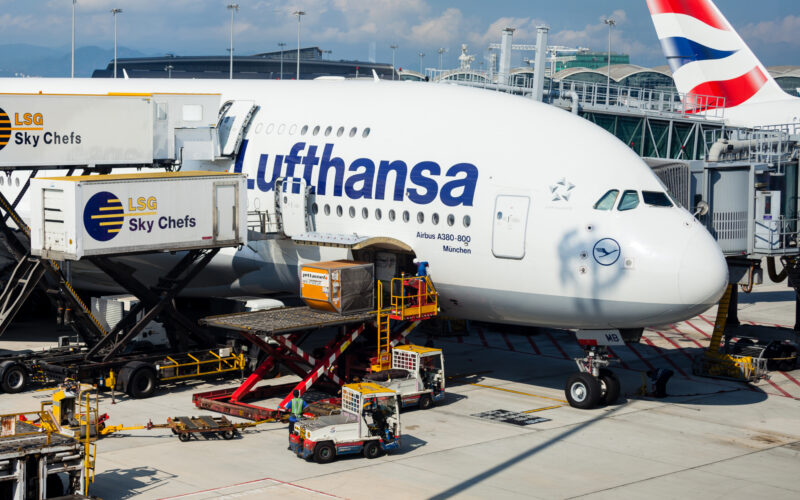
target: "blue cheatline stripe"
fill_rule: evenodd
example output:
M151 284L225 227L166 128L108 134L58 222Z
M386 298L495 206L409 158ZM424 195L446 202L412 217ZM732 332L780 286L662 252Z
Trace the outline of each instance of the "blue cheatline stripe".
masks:
M731 51L720 50L711 48L683 37L671 37L660 40L663 51L668 61L670 67L673 73L686 64L697 61L712 60L720 59L728 57L738 52L737 50Z

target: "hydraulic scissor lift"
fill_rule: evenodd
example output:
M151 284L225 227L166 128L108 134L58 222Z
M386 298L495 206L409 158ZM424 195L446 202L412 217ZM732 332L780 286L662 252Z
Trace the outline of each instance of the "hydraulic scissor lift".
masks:
M286 412L295 390L302 396L315 384L321 384L335 390L348 381L350 373L349 359L345 358L344 379L336 373L340 358L374 319L378 330L378 354L372 361L371 371L383 370L380 360L391 355L391 348L404 340L422 320L434 316L438 310L437 295L428 277L403 277L393 280L390 307L383 308L382 285L378 281L378 307L377 311L346 314L316 310L306 306L211 317L201 320L201 324L236 332L267 355L240 387L194 394L193 401L197 407L252 420L279 420L289 416ZM316 358L299 347L312 333L326 327L338 327L339 331L323 348L324 354ZM301 378L301 382L275 385L256 386L279 362ZM247 401L268 399L281 396L281 402L273 409L252 404ZM391 330L390 319L401 321L399 328Z

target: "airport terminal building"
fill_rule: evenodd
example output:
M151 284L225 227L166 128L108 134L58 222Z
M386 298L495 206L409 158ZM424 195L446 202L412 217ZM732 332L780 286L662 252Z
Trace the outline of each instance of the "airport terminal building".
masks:
M162 57L121 58L117 60L118 76L121 76L124 69L129 78L228 79L230 69L230 57L225 55L213 56L181 56L167 55ZM371 62L323 59L323 51L318 47L308 47L300 50L300 79L312 79L324 76L334 76L352 78L367 76L371 78L373 69L382 79L392 79L392 65ZM233 79L296 79L297 50L286 50L243 56L233 56ZM93 71L92 78L113 78L113 60L106 68Z

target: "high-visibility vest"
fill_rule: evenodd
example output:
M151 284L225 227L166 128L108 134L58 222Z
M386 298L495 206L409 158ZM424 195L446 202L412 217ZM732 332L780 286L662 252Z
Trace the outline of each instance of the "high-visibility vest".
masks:
M291 401L291 414L298 418L302 416L302 413L304 401L302 398L293 398Z

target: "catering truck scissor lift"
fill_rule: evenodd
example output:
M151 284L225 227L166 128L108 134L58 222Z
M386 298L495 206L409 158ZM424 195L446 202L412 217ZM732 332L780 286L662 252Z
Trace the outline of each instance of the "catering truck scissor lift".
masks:
M0 240L17 263L0 296L0 336L37 286L44 290L65 324L72 328L81 342L39 352L20 352L0 357L0 389L18 393L29 383L69 378L120 388L134 397L149 397L158 383L240 371L247 365L240 344L228 345L177 311L172 299L200 273L221 248L245 245L247 236L246 192L243 175L216 171L184 171L221 160L227 165L238 153L243 132L254 110L228 103L220 108L220 95L107 95L88 96L4 95L2 108L11 116L16 109L37 114L44 125L35 134L51 133L50 128L75 132L78 141L54 144L43 141L35 151L9 143L0 156L0 169L10 177L28 175L12 202L0 192ZM114 328L106 329L94 316L70 282L69 261L89 261L140 301ZM118 256L157 252L179 252L172 268L163 273L156 283L143 283ZM157 317L166 323L169 345L143 350L136 337ZM30 201L31 228L17 213L17 205L26 193ZM112 167L133 172L145 168L154 173L95 175L107 173ZM48 170L66 171L66 176L46 178Z

